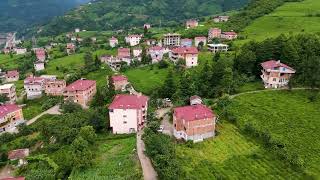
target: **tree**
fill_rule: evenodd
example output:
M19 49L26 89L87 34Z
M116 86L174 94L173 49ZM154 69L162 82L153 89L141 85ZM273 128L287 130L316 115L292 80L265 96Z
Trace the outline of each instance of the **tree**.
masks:
M174 81L173 72L171 69L168 74L164 83L164 84L160 90L160 96L164 98L172 98L173 95L176 91L176 85Z
M83 126L85 127L81 127L79 134L79 136L83 138L85 140L90 144L92 145L95 141L97 137L97 136L93 127L91 126Z
M67 101L69 102L66 102L61 105L61 109L63 113L72 113L77 112L82 110L82 107L80 105L73 102Z
M253 75L253 69L258 67L255 67L256 57L255 53L252 51L247 49L243 49L240 54L236 57L235 62L235 69L236 69L241 73L247 74L249 76Z
M90 52L86 52L84 56L84 70L87 72L91 72L97 69L98 68L94 65L97 63L93 60L92 53Z
M146 51L145 47L142 48L142 52L141 56L142 58L141 63L144 64L149 64L153 61L152 60L151 56L146 53Z
M225 70L223 77L221 81L221 85L223 89L223 92L225 92L229 94L230 94L232 88L233 80L233 72L232 68L228 67Z
M4 103L10 100L9 99L9 98L4 94L0 94L0 103Z
M313 56L303 61L302 68L302 77L304 81L305 84L313 89L316 88L320 88L320 56Z
M73 168L74 167L78 169L82 169L91 166L93 157L93 153L90 150L88 141L87 141L80 136L73 141L71 145L72 150L71 152Z
M189 100L190 96L194 95L195 93L195 87L194 82L189 72L185 72L181 77L179 82L178 91L176 92L179 92L179 99L185 103L187 104Z
M203 49L204 43L202 40L201 42L199 42L198 46L198 50L201 51Z

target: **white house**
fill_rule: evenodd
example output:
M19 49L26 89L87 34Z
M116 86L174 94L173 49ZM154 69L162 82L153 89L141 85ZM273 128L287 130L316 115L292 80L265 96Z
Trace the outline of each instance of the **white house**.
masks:
M45 67L44 62L38 61L34 63L34 67L35 71L40 71L45 69Z
M139 44L141 40L142 36L140 35L135 34L133 35L129 35L125 37L125 39L126 43L127 43L131 46L135 46Z
M36 77L30 76L31 77L27 77L24 81L24 88L27 94L27 99L33 99L38 98L42 96L42 91L44 90L45 82L45 78L40 77Z
M17 55L25 54L27 51L27 49L25 48L15 48L14 50Z
M123 134L134 133L140 131L144 126L147 119L148 96L139 95L117 94L110 106L109 107L110 125L114 134Z
M180 47L172 49L172 50L169 55L170 59L175 62L176 62L180 59L186 60L185 61L186 67L190 68L198 65L198 49L195 47Z
M214 53L219 52L227 52L228 50L228 45L226 44L208 44L207 47L208 45L208 50Z
M119 44L118 39L114 37L113 37L109 39L109 43L110 47L114 48L115 47Z

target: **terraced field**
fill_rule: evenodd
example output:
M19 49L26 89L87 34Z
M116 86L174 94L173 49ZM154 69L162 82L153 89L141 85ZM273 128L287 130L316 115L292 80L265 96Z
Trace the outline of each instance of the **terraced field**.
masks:
M184 145L178 145L176 150L180 167L182 168L182 177L179 179L240 179L256 179L260 178L267 179L301 179L302 177L301 173L293 169L286 163L278 159L271 153L267 150L259 143L254 140L243 135L239 131L235 125L225 122L218 126L219 135L216 138L196 144L191 148Z
M263 40L270 37L275 37L281 34L287 34L310 33L315 33L320 32L320 0L305 0L301 2L284 3L284 5L278 8L272 13L257 19L250 25L246 27L242 35L247 36L248 40L244 40L243 42L247 42L249 40Z
M294 164L302 169L307 176L316 177L320 177L320 135L319 131L320 125L320 97L312 97L311 92L300 90L296 90L294 91L271 91L242 95L235 98L229 108L230 113L236 118L237 125L242 129L250 130L252 135L253 133L260 134L258 138L269 143L268 147L274 151L274 154L284 158L288 162Z

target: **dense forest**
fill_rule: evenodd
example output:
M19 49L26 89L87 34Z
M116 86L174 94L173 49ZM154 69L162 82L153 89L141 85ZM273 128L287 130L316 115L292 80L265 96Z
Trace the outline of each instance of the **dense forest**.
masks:
M90 0L31 0L0 0L0 31L3 32L15 31L24 29L33 25L36 23L42 23L57 15L61 15L70 9L82 3L88 2Z
M156 25L160 25L160 21L163 26L173 26L188 18L194 18L211 15L243 7L249 0L176 0L172 1L168 0L134 0L130 1L122 0L101 0L92 3L92 4L83 6L73 11L71 11L64 16L56 17L49 23L43 27L42 32L43 35L55 35L60 33L69 31L77 27L88 30L100 30L121 29L136 26L140 26L147 22Z

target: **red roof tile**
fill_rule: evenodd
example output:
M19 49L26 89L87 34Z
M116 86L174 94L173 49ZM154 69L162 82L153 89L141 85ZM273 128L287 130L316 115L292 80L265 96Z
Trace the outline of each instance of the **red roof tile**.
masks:
M7 71L6 77L7 76L8 77L12 77L20 75L18 74L20 73L16 70L11 70L13 71Z
M202 36L200 37L195 37L195 40L206 40L206 37Z
M22 159L28 156L29 156L29 149L18 149L10 151L8 153L8 159L13 160L18 159Z
M0 118L2 118L8 114L16 111L21 109L20 107L15 104L3 104L5 105L0 105Z
M92 80L77 80L66 87L66 91L82 91L87 89L92 86L95 86L96 85L96 81Z
M126 80L127 81L128 80L126 76L122 75L115 75L113 76L112 77L112 81L114 82L118 81L122 81Z
M113 101L109 107L109 109L139 109L143 107L141 106L145 106L149 98L147 96L141 95L135 95L121 94L117 94Z
M178 54L198 54L198 49L195 47L177 47L179 48L174 48L172 51L173 53Z
M203 105L199 104L199 105L186 106L182 107L178 107L174 109L174 114L177 119L183 119L187 121L199 120L202 119L215 117L215 116L211 109Z
M284 67L288 69L290 69L294 71L295 71L295 70L287 65L282 63L279 61L274 60L271 60L261 63L261 66L265 69L272 69L278 67Z
M149 50L154 51L158 51L163 50L163 48L159 46L152 46L154 47L150 47Z

